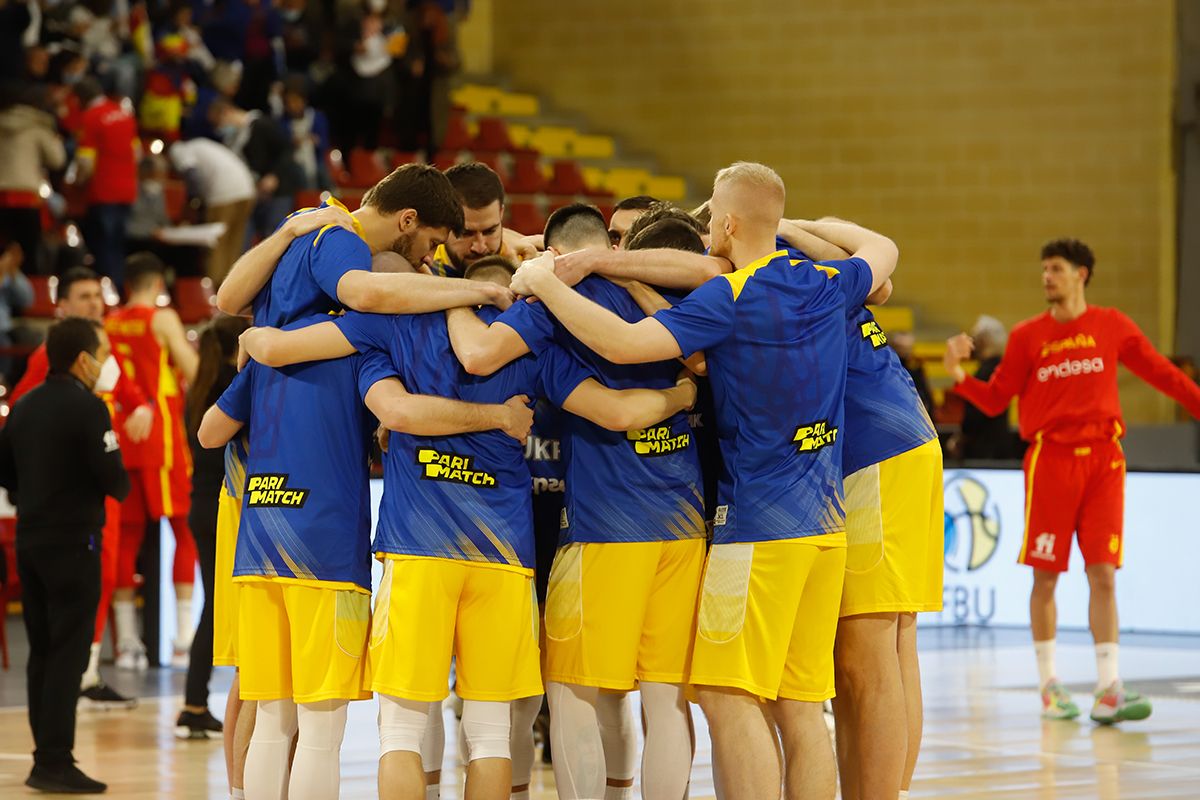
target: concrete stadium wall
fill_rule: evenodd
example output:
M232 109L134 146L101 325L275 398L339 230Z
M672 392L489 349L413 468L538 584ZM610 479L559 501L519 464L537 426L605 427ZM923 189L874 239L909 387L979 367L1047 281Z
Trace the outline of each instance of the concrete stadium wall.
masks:
M1160 348L1172 348L1174 319L1175 201L1171 132L1176 43L1175 3L1170 0L831 0L819 3L782 0L609 0L604 3L510 0L476 5L472 27L492 25L492 37L470 37L485 49L474 61L512 79L515 88L534 91L658 158L664 168L687 176L702 196L717 168L737 159L760 160L778 169L789 186L788 212L797 216L838 215L892 234L903 250L894 302L912 305L923 328L937 332L969 326L978 313L992 313L1009 324L1042 311L1038 251L1043 241L1065 234L1085 239L1098 253L1097 275L1088 298L1125 309ZM1167 420L1171 405L1126 373L1122 383L1127 415L1132 423Z

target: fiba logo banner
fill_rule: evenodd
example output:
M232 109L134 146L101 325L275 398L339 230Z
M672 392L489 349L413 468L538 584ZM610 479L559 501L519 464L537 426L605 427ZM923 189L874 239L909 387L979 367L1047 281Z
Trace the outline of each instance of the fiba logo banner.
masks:
M994 555L998 544L1001 527L1000 509L986 486L969 474L957 474L946 482L944 490L945 562L947 569L954 572L974 571L983 567Z

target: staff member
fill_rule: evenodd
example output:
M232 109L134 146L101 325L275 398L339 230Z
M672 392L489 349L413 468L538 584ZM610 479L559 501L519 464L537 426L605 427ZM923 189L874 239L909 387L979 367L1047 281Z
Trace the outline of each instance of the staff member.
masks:
M100 591L100 552L106 495L122 500L131 488L106 406L93 392L111 390L120 372L101 324L83 318L67 318L50 328L46 346L50 369L48 379L14 406L7 425L0 431L0 484L9 490L18 510L16 541L18 574L24 588L23 613L30 645L27 681L30 724L35 742L34 765L26 785L47 792L96 793L106 791L106 785L90 778L75 766L73 754L78 687L87 661Z

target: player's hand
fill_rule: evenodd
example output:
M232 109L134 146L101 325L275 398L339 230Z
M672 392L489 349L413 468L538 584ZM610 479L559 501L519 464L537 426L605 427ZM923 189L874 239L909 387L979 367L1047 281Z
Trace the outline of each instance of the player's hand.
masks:
M954 378L956 382L962 381L965 376L965 372L961 366L961 362L970 358L974 346L972 338L965 333L961 333L948 339L943 361L945 368Z
M126 420L123 429L130 442L139 443L146 440L151 432L154 418L153 411L149 404L143 404L134 410Z
M237 371L240 373L245 367L251 359L251 355L247 346L247 338L256 328L252 326L246 329L239 337L237 364Z
M333 205L290 216L283 225L283 229L294 238L300 237L329 225L339 226L354 233L354 220L349 213Z
M555 274L556 258L548 251L537 258L524 262L516 272L509 287L519 295L530 296L536 296L538 293L536 288L540 280Z
M506 229L505 244L516 261L524 261L537 257L543 249L541 245L543 238L541 234L530 236L514 236L510 238Z
M482 282L478 284L478 288L484 292L484 304L494 306L502 311L507 309L512 305L515 300L515 295L512 289L489 282Z
M598 271L610 251L606 250L581 250L573 253L557 256L554 260L554 272L563 283L569 287L574 286L590 274Z
M501 429L504 433L524 444L528 438L533 422L533 410L528 406L529 398L525 395L518 395L508 399L503 405L507 410L507 421Z
M688 401L685 406L686 409L691 409L696 403L698 392L698 388L695 376L690 370L685 368L678 373L676 386L683 388L688 392Z
M387 454L390 437L390 430L381 424L377 429L376 434L376 438L382 452Z

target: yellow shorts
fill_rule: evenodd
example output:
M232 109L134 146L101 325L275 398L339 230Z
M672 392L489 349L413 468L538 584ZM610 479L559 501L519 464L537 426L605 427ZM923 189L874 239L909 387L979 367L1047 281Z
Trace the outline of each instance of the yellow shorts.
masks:
M440 701L447 696L451 656L456 657L457 695L466 700L503 702L542 694L538 640L538 619L532 572L484 563L427 557L388 555L384 562L384 575L377 594L369 645L372 679L369 687L376 692L414 701Z
M237 622L238 610L237 601L240 584L233 582L234 561L241 508L240 501L233 498L222 485L219 498L216 532L216 545L213 611L213 629L214 639L213 662L214 666L237 666Z
M767 700L782 698L816 703L834 696L833 651L845 565L846 551L844 533L801 539L713 545L709 553L702 587L690 680L693 686L735 687Z
M638 681L681 683L687 682L698 594L706 547L704 539L647 542L611 543L574 543L557 551L550 576L546 602L547 680L618 690L632 690Z
M944 504L941 448L936 439L914 449L853 473L845 479L847 552L846 571L840 613L842 617L866 613L936 611L942 608L944 548Z
M240 671L240 695L243 700L269 700L289 698L300 704L332 699L355 700L368 698L366 645L370 622L370 595L360 591L299 584L277 579L239 580L238 664Z

